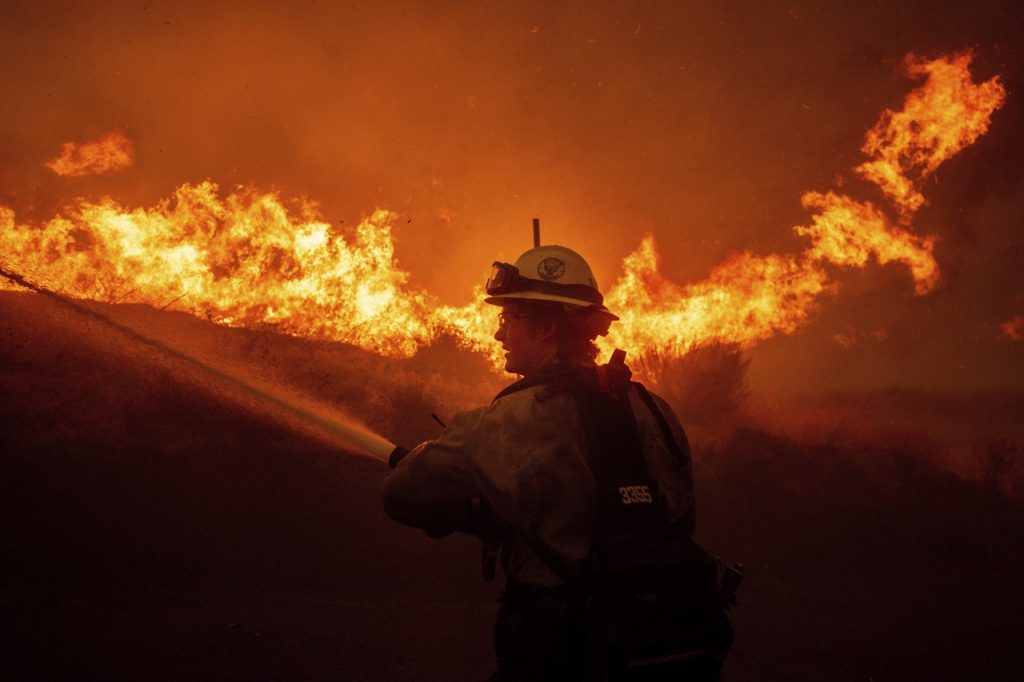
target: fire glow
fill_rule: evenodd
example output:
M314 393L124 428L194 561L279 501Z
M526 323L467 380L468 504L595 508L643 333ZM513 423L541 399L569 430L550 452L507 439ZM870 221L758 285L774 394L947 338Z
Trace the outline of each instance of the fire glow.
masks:
M13 211L0 205L0 250L7 265L67 295L110 302L136 302L187 311L225 325L270 326L285 333L349 343L388 356L407 358L442 335L452 335L462 346L488 354L500 366L500 348L493 338L497 310L482 303L482 291L465 307L442 306L426 292L409 290L407 273L398 266L391 231L392 213L377 210L348 235L321 219L313 202L303 201L290 211L277 195L246 188L223 196L212 181L181 185L172 197L151 208L125 208L109 198L97 203L83 200L41 225L18 224ZM928 61L907 57L906 73L925 82L908 95L900 112L885 111L862 146L869 160L852 170L880 187L899 212L896 221L875 205L833 191L804 193L802 205L814 211L809 225L793 228L811 244L799 254L732 253L703 280L681 287L658 273L658 252L651 236L623 261L623 273L607 293L606 302L622 319L601 342L603 352L617 346L638 354L679 355L700 344L718 340L749 347L778 333L792 333L813 315L821 297L838 289L824 266L864 267L872 257L881 264L900 263L909 269L918 295L936 288L940 272L932 254L935 236L918 237L909 230L912 215L925 203L919 184L943 162L981 136L1007 95L997 77L976 86L968 70L972 55L965 53ZM50 167L64 176L99 173L131 165L131 142L111 135L112 148L68 145Z

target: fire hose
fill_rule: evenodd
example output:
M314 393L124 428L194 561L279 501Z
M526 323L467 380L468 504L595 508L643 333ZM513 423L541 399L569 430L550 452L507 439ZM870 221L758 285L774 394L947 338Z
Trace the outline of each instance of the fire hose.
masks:
M387 441L379 435L340 418L325 418L255 386L237 376L209 364L163 342L145 335L132 328L80 303L69 297L32 282L20 274L0 265L0 276L24 288L46 296L64 307L105 324L137 342L153 347L165 354L185 362L220 380L228 383L263 401L283 410L309 425L313 425L334 436L354 451L388 463L393 469L410 450Z

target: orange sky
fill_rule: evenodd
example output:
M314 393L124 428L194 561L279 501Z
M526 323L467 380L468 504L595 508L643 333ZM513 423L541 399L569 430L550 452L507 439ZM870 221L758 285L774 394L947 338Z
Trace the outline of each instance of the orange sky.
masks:
M805 328L753 348L753 384L782 391L898 385L942 387L1024 387L1024 345L1000 334L1001 325L1024 313L1022 150L1023 11L1000 1L945 8L925 2L852 9L797 3L774 9L755 2L684 8L655 3L395 3L360 9L326 3L126 3L8 3L0 9L0 81L6 100L0 114L0 203L15 209L20 220L45 220L70 198L110 195L127 205L153 205L181 184L211 178L226 188L245 183L319 201L326 219L354 224L378 207L394 210L398 262L412 273L412 283L453 304L463 304L493 258L512 259L530 243L529 218L541 216L545 241L569 244L591 258L600 281L609 285L644 234L653 233L661 249L664 275L681 284L700 280L731 251L797 252L807 244L790 229L809 220L800 195L836 186L837 177L864 197L882 204L880 192L853 176L864 135L886 107L897 107L912 86L897 67L907 53L934 55L973 47L977 81L999 73L1011 94L987 135L942 167L923 189L929 203L915 216L914 229L941 236L936 251L944 281L934 293L917 297L905 268L892 265L836 274L842 286ZM114 129L134 142L134 167L113 175L62 179L45 167L66 141L95 139Z

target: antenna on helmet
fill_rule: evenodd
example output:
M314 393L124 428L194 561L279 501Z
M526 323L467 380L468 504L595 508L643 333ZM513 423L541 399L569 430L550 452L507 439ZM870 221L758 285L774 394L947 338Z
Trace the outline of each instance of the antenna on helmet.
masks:
M540 245L540 222L539 218L532 218L534 248L539 247Z

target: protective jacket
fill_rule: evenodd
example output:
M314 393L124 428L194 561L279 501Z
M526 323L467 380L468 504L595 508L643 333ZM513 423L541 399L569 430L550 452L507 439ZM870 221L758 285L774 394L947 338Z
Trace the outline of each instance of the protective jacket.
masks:
M500 395L488 406L457 414L437 439L420 444L400 463L384 483L383 497L385 510L395 521L424 529L435 538L457 531L479 532L478 500L490 506L495 516L518 532L537 539L568 564L588 558L597 510L596 483L588 461L586 428L576 399L557 382L544 382ZM695 518L691 462L686 436L669 405L656 396L651 396L668 426L666 430L632 385L627 389L647 469L664 501L669 518L686 538L692 534ZM513 542L505 571L513 583L552 587L564 582L526 542ZM666 431L672 433L674 444L667 442Z

